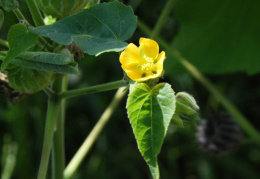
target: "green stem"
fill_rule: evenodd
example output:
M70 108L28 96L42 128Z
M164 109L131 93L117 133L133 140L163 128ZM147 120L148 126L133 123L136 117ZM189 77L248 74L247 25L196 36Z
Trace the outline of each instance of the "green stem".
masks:
M9 48L9 43L7 41L0 39L0 45L5 46L3 47Z
M168 2L166 3L162 12L160 15L160 16L156 23L155 27L151 33L150 36L152 38L156 38L159 34L167 19L173 8L173 7L175 0L168 0Z
M56 125L57 117L58 119L60 113L62 100L55 95L56 96L50 96L48 102L47 116L46 121L44 137L44 141L43 146L41 159L39 171L38 175L38 179L45 179L46 177L48 166L51 148L53 139L54 131ZM57 93L58 92L60 92L61 81L61 77L59 76L55 78L55 79L52 86L52 90Z
M117 108L120 102L123 98L126 93L126 92L122 86L121 88L119 88L114 97L112 101L100 118L97 123L88 136L77 152L69 163L64 172L64 175L66 179L67 179L71 178L91 148L99 135L110 118L114 112Z
M26 0L28 6L34 21L35 25L37 26L41 26L45 25L43 19L43 18L35 2L35 0Z
M55 131L54 132L52 150L52 178L55 179L62 179L63 177L63 173L65 166L65 154L64 135L64 121L65 115L64 117L65 105L65 101L66 100L62 99L59 105L60 105L60 110L57 118ZM54 86L53 84L53 90L57 93L58 93L62 92L63 88L63 83L65 83L64 79L62 78L65 76L56 74L56 81Z
M53 90L48 87L44 89L44 92L50 97L54 97L56 94Z
M14 14L15 14L19 21L24 20L26 21L25 17L23 15L19 9L18 8L14 10L13 9Z
M60 108L60 100L58 100L54 98L49 98L48 103L48 107L46 123L45 127L44 140L42 152L41 161L38 175L38 179L45 179L46 177L49 159L52 143L54 130L56 122L56 120L58 116Z
M162 39L158 37L156 39L161 46L166 49L166 51L172 55L174 57L190 72L192 76L200 82L207 90L211 92L230 113L236 120L249 136L254 139L260 141L260 135L258 132L248 121L232 103L227 100L207 78L200 73L198 69L197 69L189 62L177 51L172 47L165 41ZM141 21L139 19L138 24L138 26L143 32L147 34L151 34L151 30Z
M119 81L112 82L95 86L93 86L85 88L73 90L66 91L59 94L59 97L63 98L61 99L68 98L74 97L91 93L105 91L116 89L120 87L126 86L125 82L123 80L119 80Z

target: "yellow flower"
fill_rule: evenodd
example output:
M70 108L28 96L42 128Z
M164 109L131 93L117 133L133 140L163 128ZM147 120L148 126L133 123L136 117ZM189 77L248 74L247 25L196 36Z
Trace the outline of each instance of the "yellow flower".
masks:
M145 38L140 38L139 42L140 46L139 48L135 45L132 43L129 44L125 50L121 53L120 58L120 62L123 69L126 73L129 78L135 81L148 81L146 80L157 78L161 76L163 72L163 63L165 59L165 53L163 50L159 55L159 48L158 43L153 40Z

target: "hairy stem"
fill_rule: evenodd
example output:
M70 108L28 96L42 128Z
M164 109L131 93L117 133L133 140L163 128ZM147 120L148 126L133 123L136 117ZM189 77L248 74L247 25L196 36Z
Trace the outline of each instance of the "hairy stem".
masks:
M225 96L220 93L217 89L203 74L199 72L200 71L189 62L177 51L172 47L165 41L162 39L158 37L156 39L161 46L166 49L166 51L172 55L174 57L189 71L192 76L196 79L210 92L214 95L216 99L218 99L221 104L225 107L236 120L239 124L250 137L256 140L260 141L260 135L258 132L243 115L232 103L228 101ZM145 33L149 35L151 32L150 28L143 23L143 22L139 20L138 23L138 27Z
M88 136L77 152L69 163L64 172L64 175L66 179L67 179L71 178L89 151L99 135L110 118L114 112L117 108L120 102L123 98L126 93L126 91L122 91L125 89L122 87L120 88L119 88L110 104L104 112L100 118L97 123Z
M61 99L68 98L74 97L91 93L105 91L116 89L120 87L126 86L125 82L123 80L119 80L119 81L112 82L95 86L93 86L85 88L73 90L66 91L59 94L59 97L63 98Z
M28 6L34 22L36 26L41 26L45 25L43 19L43 18L35 2L35 0L26 0Z

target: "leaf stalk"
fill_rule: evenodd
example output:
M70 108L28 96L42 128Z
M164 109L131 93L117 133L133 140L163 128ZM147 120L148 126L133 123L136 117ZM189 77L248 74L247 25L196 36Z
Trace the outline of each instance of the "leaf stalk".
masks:
M87 94L92 93L106 91L116 89L120 87L126 86L126 84L123 80L119 80L119 81L112 82L104 84L88 87L80 89L71 90L63 92L59 94L59 97L63 99L67 98L76 97L78 96Z

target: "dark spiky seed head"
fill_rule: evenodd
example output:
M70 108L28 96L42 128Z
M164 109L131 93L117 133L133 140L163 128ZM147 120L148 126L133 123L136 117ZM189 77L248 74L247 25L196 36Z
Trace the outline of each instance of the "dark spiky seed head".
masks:
M202 149L218 155L224 154L236 148L237 148L240 143L242 136L242 131L240 127L236 122L231 115L224 113L217 113L215 112L210 116L206 119L202 120L201 121L197 128L197 135L199 144Z

